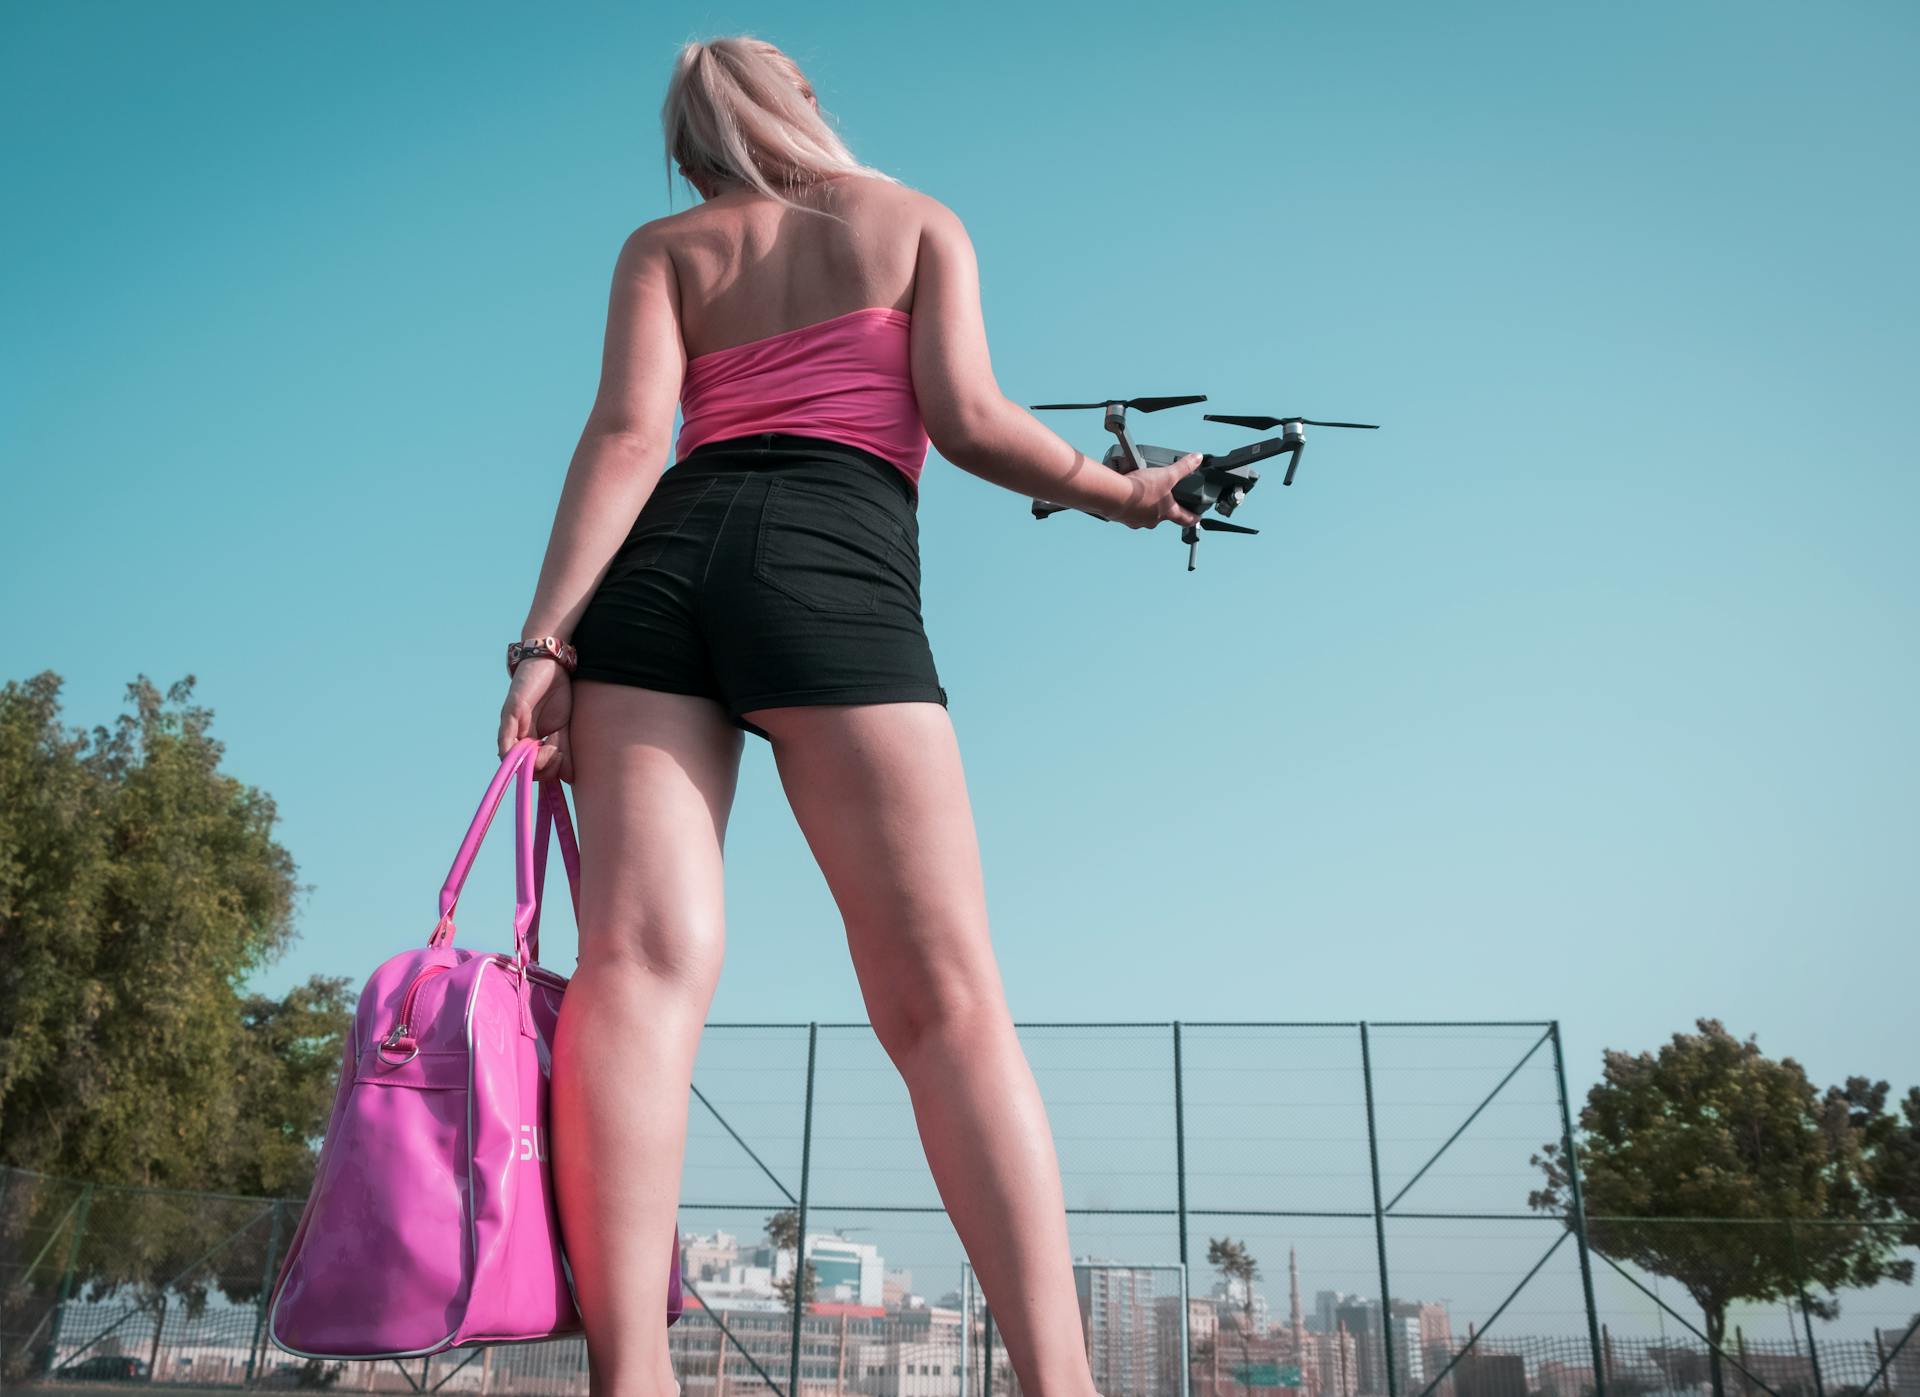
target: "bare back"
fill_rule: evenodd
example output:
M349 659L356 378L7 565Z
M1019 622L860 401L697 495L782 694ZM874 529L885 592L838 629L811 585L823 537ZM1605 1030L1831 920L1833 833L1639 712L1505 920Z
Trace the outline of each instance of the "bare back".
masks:
M678 284L681 334L689 358L809 325L868 306L886 306L911 313L915 300L916 263L927 198L912 189L856 174L828 179L797 196L798 201L837 213L843 222L788 208L756 192L730 192L662 221Z

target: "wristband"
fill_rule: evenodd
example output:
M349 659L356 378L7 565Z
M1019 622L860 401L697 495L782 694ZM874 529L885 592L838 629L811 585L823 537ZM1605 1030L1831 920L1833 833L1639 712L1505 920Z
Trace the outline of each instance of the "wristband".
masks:
M510 676L514 673L519 663L526 658L541 656L555 659L570 676L577 665L577 651L573 646L551 635L509 643L507 651L507 667Z

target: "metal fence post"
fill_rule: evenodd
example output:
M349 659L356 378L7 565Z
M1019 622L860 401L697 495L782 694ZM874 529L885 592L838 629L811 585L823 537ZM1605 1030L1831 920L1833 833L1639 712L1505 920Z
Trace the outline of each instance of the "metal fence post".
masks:
M1807 1340L1815 1397L1825 1397L1823 1377L1815 1335L1812 1325L1803 1269L1792 1220L1788 1218L1787 1229L1802 1317Z
M803 1317L805 1308L806 1274L805 1242L810 1173L810 1160L818 1022L809 1022L809 1028L803 1128L803 1148L797 1211L793 1310L791 1331L788 1397L799 1397L801 1389L800 1379Z
M1192 1357L1190 1343L1189 1322L1191 1307L1189 1279L1187 1271L1183 1264L1179 1276L1180 1327L1179 1332L1180 1358L1180 1378L1179 1391L1182 1397L1190 1397Z
M264 1340L271 1290L276 1277L275 1265L281 1236L283 1200L276 1200L272 1203L269 1239L261 1280L260 1293L257 1302L256 1324L249 1351L245 1379L246 1385L252 1386L258 1365L264 1357Z
M983 1324L985 1356L983 1362L982 1389L982 1397L992 1397L994 1376L993 1345L993 1324L991 1308L983 1300Z
M1183 1268L1188 1264L1188 1230L1185 1155L1183 1079L1181 1024L1176 1020L1172 1025L1172 1030L1178 1224L1178 1255Z
M1368 1026L1363 1020L1359 1025L1367 1122L1377 1253L1381 1291L1382 1341L1385 1366L1387 1397L1399 1397L1392 1339L1392 1317L1387 1245L1385 1235L1375 1107Z
M1189 1325L1190 1311L1187 1270L1189 1249L1185 1155L1183 1074L1181 1023L1174 1020L1172 1027L1178 1226L1178 1253L1181 1266L1181 1280L1179 1334L1181 1361L1179 1389L1181 1397L1190 1397Z
M73 1225L74 1230L69 1245L67 1259L50 1327L46 1362L42 1370L51 1374L56 1362L63 1324L65 1307L70 1296L80 1248L84 1236L94 1185L87 1183L82 1185L81 1197L75 1213Z
M1593 1285L1583 1193L1573 1130L1559 1022L1556 1018L1550 1025L1562 1128L1562 1147L1568 1174L1572 1228L1575 1232L1595 1381L1596 1397L1606 1397L1606 1364Z
M158 1311L148 1357L148 1381L158 1381L159 1359L169 1307L166 1292L162 1291L158 1299Z

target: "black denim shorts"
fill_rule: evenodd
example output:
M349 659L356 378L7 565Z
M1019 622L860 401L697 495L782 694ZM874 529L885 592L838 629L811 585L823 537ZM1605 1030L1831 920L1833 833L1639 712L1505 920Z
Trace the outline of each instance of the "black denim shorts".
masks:
M740 715L769 706L916 701L947 703L921 619L917 487L894 463L864 449L826 439L771 432L703 444L663 472L570 637L578 652L576 677L714 698L735 726L770 740L770 734Z

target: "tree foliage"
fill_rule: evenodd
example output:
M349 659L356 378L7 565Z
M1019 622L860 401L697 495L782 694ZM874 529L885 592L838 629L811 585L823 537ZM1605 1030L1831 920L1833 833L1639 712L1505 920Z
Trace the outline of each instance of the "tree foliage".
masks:
M1721 1346L1729 1304L1794 1301L1825 1317L1836 1315L1838 1290L1912 1278L1912 1263L1896 1255L1904 1231L1890 1185L1912 1155L1885 1107L1887 1085L1858 1078L1822 1094L1795 1060L1766 1058L1754 1039L1738 1040L1716 1020L1700 1019L1695 1034L1677 1034L1656 1053L1606 1052L1603 1075L1580 1112L1579 1160L1590 1244L1601 1254L1677 1281L1700 1307L1710 1343ZM1528 1200L1537 1209L1570 1213L1570 1177L1563 1149L1556 1142L1532 1158L1547 1180ZM1724 1390L1717 1352L1712 1373L1716 1393Z
M769 1216L765 1223L766 1237L777 1254L782 1251L793 1251L798 1259L800 1248L798 1214L796 1209L786 1209ZM815 1264L809 1259L802 1269L796 1261L796 1271L773 1282L773 1289L782 1301L790 1306L794 1303L795 1274L799 1276L801 1289L800 1303L804 1305L814 1302L818 1294L819 1278Z
M346 980L317 976L276 998L246 991L246 978L279 957L295 940L296 863L274 836L277 813L272 797L219 770L224 747L209 735L211 711L191 704L192 675L162 694L143 676L127 688L128 707L112 729L68 730L60 723L60 677L49 671L0 688L0 1164L94 1185L77 1276L98 1286L163 1283L215 1243L213 1209L189 1207L160 1189L299 1198L311 1186L316 1141L329 1113L351 1003ZM265 1218L241 1229L220 1265L222 1290L257 1291L271 1228ZM0 1228L31 1227L31 1197L59 1195L52 1187L11 1191Z
M224 746L209 736L211 711L190 705L191 675L162 695L143 677L127 689L133 711L89 737L60 728L57 676L49 672L0 689L0 932L6 944L0 994L0 1162L80 1179L257 1194L298 1194L312 1180L311 1140L324 1124L346 1019L346 981L317 977L278 1000L243 992L246 976L282 955L294 938L295 864L272 834L277 812L271 797L218 770Z
M1209 1239L1207 1262L1219 1271L1226 1284L1229 1300L1238 1289L1240 1300L1238 1311L1222 1307L1221 1327L1235 1331L1243 1367L1251 1367L1251 1342L1255 1327L1253 1282L1260 1277L1258 1263L1243 1240L1222 1237Z

